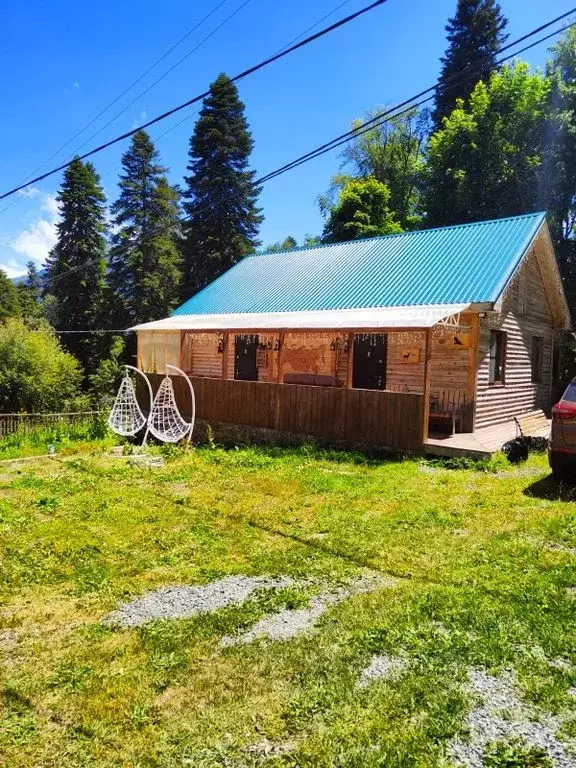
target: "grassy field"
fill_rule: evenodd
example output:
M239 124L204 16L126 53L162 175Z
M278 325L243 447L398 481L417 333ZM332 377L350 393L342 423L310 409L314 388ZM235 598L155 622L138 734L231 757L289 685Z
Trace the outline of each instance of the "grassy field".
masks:
M495 675L513 669L524 702L561 723L561 738L576 736L576 595L576 520L571 490L554 486L543 456L532 456L526 465L452 469L414 459L375 461L352 455L300 450L204 449L183 453L166 451L164 467L141 466L135 460L95 452L0 466L0 765L12 768L119 768L294 766L401 768L448 765L451 740L467 738L467 718L472 703L465 687L471 669ZM187 619L158 621L128 630L100 621L120 603L164 585L204 584L232 574L294 577L298 583L275 591L257 591L243 604ZM387 579L386 586L330 605L314 629L286 642L263 640L222 648L220 639L239 634L275 610L304 607L312 596L370 571ZM538 748L489 744L483 763L491 768L553 765ZM359 686L363 669L379 654L405 659L404 673Z

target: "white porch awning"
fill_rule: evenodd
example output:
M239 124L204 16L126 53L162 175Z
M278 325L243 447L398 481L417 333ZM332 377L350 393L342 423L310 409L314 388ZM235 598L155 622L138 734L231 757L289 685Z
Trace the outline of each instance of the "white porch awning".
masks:
M234 330L243 331L268 330L361 329L428 328L459 314L468 308L469 304L445 304L441 305L410 306L333 310L257 313L175 315L161 320L138 325L130 329L137 331L167 331L174 330L217 331Z

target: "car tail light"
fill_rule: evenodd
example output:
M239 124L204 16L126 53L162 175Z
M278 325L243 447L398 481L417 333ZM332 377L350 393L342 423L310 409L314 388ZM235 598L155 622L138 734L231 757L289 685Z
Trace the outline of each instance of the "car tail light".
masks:
M553 417L563 420L566 420L576 418L576 404L566 403L561 401L552 407L552 413Z

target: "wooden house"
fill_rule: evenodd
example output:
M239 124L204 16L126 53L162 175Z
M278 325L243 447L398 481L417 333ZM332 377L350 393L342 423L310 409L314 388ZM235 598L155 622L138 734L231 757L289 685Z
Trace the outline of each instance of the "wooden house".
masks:
M555 330L570 328L570 317L544 213L250 256L241 261L165 319L138 326L138 366L157 379L168 362L188 372L197 392L197 416L213 424L235 424L328 439L403 449L439 451L442 445L481 447L483 430L512 426L513 417L536 408L549 408L554 364Z

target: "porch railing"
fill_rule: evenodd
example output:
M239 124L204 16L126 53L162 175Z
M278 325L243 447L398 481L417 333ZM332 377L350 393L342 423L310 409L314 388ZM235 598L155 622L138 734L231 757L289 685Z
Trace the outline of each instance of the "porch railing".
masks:
M208 422L219 422L271 429L330 440L403 449L419 449L423 442L424 399L421 394L258 382L201 378L192 378L197 404L197 417ZM172 379L178 405L184 415L190 412L190 396L183 379L177 376ZM158 387L163 376L149 373L154 392Z

